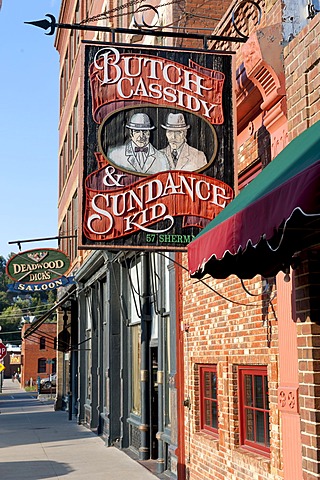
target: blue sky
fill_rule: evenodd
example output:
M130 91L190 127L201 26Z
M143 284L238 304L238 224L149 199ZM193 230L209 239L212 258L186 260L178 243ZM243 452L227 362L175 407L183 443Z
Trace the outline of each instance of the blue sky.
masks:
M3 0L0 15L0 159L1 166L0 197L0 254L6 258L10 252L18 253L18 246L7 244L11 241L57 236L58 126L59 92L59 56L54 47L54 36L47 36L44 30L23 23L27 21L43 19L47 13L54 14L58 20L61 0ZM48 242L24 243L22 249L57 247L57 240Z

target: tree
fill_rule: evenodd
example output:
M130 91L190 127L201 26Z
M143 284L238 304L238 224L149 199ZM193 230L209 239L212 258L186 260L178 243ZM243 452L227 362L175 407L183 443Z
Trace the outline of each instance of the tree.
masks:
M3 337L4 342L12 342L16 343L21 341L21 335L19 331L21 327L21 321L22 311L20 307L16 305L12 305L3 310L0 315L1 334L4 338ZM16 333L9 333L14 332Z
M3 256L0 256L0 291L6 291L9 280L6 274L6 264L7 262Z
M42 292L37 292L32 294L23 292L15 293L8 290L8 285L11 281L6 274L6 264L13 255L13 253L8 256L7 262L3 256L0 256L0 324L2 328L1 335L6 343L13 342L21 342L21 337L20 330L23 323L28 322L32 319L38 318L47 312L51 308L55 301L56 297L56 291ZM10 332L18 332L19 333L12 333Z

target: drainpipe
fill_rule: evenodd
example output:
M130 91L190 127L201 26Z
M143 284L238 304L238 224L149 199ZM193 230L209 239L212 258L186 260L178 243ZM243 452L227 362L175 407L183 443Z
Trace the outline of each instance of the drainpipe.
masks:
M141 254L141 310L141 350L140 373L141 405L141 423L139 427L141 434L141 445L139 449L139 460L146 460L150 458L150 446L149 403L149 359L150 329L150 321L151 317L150 312L149 289L149 281L148 277L149 269L149 254L143 251Z
M158 452L157 465L156 469L157 473L162 473L164 470L164 443L162 439L164 428L164 365L163 347L164 343L164 319L162 315L159 315L158 345L158 370L157 374L158 394L158 430L157 434L158 446ZM161 305L165 304L161 298ZM162 313L162 307L161 310Z

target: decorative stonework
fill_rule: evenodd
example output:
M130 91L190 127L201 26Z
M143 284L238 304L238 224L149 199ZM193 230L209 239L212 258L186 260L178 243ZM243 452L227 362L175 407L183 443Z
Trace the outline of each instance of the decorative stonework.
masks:
M285 80L282 62L281 29L278 25L273 25L258 31L253 34L242 48L242 53L247 76L257 87L260 91L264 101L262 105L263 110L266 110L279 101L285 94Z
M296 387L280 386L278 389L278 406L280 411L294 413L298 413L299 410L298 405L298 388Z
M264 112L263 123L271 136L271 147L272 159L288 144L287 111L285 81L282 59L281 30L278 25L272 25L256 32L251 36L242 48L243 59L247 78L254 84L259 91L263 100L260 106L261 110Z

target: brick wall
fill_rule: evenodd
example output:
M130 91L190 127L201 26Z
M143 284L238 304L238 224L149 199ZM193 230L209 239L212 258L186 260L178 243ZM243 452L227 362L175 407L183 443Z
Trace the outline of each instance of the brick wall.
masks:
M41 358L48 360L56 359L56 351L53 347L54 338L57 336L56 323L43 323L34 334L23 340L21 352L22 354L22 370L21 385L24 386L29 385L31 377L34 383L36 383L38 375L41 378L45 378L52 373L52 364L46 364L46 372L42 373L38 373L38 360ZM40 338L42 335L46 340L44 349L40 349ZM22 330L22 337L26 329L31 325L25 324Z
M259 277L244 282L246 289L254 295L248 294L238 278L233 276L223 280L206 279L207 286L200 282L190 280L187 272L183 278L183 327L185 378L184 398L191 398L191 409L185 408L185 438L187 469L190 480L274 480L283 478L282 442L277 390L279 385L277 304L276 285L272 283L268 292L263 294L264 285ZM263 101L259 92L241 73L243 66L241 44L228 45L221 42L215 42L212 48L229 49L236 51L235 64L238 69L239 80L237 92L238 128L238 154L236 170L240 173L259 161L263 167L271 160L270 137L263 124L263 114L259 105ZM245 450L240 444L239 396L238 369L240 365L262 365L267 367L270 410L270 456L265 456ZM200 431L200 406L199 365L217 364L219 425L217 437ZM251 35L255 30L281 22L281 2L275 1L258 2L263 12L261 24L257 26L257 11L251 3L242 6L237 19L237 25L244 34ZM231 5L220 23L219 34L236 35L231 23Z
M215 28L232 2L232 0L215 0L214 2L210 1L186 0L183 8L183 3L179 3L173 8L176 16L175 26L185 27L191 33L193 28L195 33L205 33L209 34L216 33ZM182 47L191 47L192 49L203 48L203 44L202 41L186 40L180 43ZM203 29L209 29L206 31Z
M319 99L320 77L320 59L319 55L320 37L320 25L319 14L300 33L297 37L292 40L284 49L284 58L286 77L289 137L290 141L320 119L320 104Z
M319 478L320 472L319 445L320 431L320 310L319 297L320 274L319 263L319 251L310 251L305 253L301 263L296 272L296 299L299 370L299 395L303 464L303 479L308 480ZM320 76L319 38L320 30L320 17L318 15L284 48L284 59L286 78L289 136L289 140L293 139L320 119L320 103L319 98Z
M299 364L299 400L301 421L302 449L303 461L302 466L305 480L313 480L319 478L320 474L319 442L320 434L320 303L319 299L320 277L320 252L317 250L304 253L301 264L296 271L296 297L298 348Z
M195 480L227 479L242 480L256 479L267 480L282 478L282 465L279 452L281 439L277 401L278 373L278 343L276 311L276 297L272 300L273 306L268 302L273 298L275 285L271 285L269 294L262 294L263 286L259 277L244 282L245 286L254 296L249 295L243 288L240 280L236 276L223 280L206 279L207 287L202 283L190 280L187 273L184 276L183 326L185 377L185 398L191 399L191 409L185 408L186 442L186 456L190 479ZM267 365L269 387L271 438L271 453L270 458L243 450L240 446L239 431L238 393L238 365ZM200 431L199 376L199 364L217 364L218 382L219 433L217 438Z

